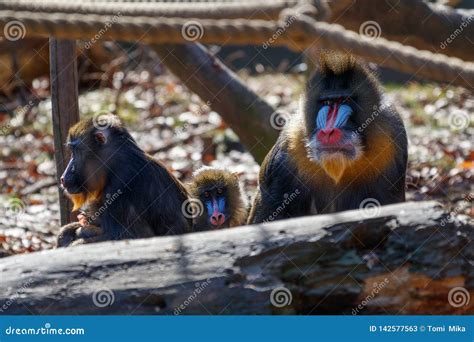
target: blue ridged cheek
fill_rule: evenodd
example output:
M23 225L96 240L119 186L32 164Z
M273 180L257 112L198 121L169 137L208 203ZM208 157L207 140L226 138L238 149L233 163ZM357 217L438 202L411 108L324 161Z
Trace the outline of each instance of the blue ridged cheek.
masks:
M325 128L327 120L327 118L330 108L328 105L324 105L319 111L316 118L316 125L317 129L321 129Z
M350 106L344 104L340 105L338 111L336 115L336 119L334 124L334 128L340 128L345 126L347 122L353 111ZM324 129L326 126L329 110L330 112L330 106L325 104L318 112L316 119L316 126L318 130Z
M335 128L339 128L344 127L347 123L348 120L352 113L352 110L350 106L342 104L339 108L334 126Z
M219 197L217 201L218 207L218 209L220 213L224 213L225 209L225 198L223 197Z
M209 200L205 202L206 208L207 208L208 216L209 217L211 217L214 211L213 201L211 200Z

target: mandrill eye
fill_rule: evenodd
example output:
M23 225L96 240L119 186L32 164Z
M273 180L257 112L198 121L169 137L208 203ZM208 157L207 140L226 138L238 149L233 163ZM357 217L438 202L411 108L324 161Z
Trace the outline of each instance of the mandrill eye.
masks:
M210 193L206 191L204 194L205 198L209 198L210 194Z
M223 189L222 188L218 188L217 191L218 194L222 194L223 193Z

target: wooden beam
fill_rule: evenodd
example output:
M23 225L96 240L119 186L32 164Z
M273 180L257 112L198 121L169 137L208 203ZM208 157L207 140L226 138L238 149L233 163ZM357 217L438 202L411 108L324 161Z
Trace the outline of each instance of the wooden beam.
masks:
M71 213L72 207L70 202L64 195L59 186L59 179L65 168L69 159L65 145L66 140L69 128L75 123L79 121L78 98L78 82L76 56L76 42L73 40L60 40L50 37L50 70L53 132L54 136L55 156L57 174L60 208L61 226L71 221Z

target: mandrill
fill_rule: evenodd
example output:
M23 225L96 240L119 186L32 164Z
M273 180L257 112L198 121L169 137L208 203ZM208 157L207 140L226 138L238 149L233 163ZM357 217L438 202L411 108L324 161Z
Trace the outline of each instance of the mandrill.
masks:
M190 196L199 201L200 204L195 216L193 230L196 231L201 231L233 227L241 225L245 223L248 215L247 201L244 194L237 175L233 173L220 169L209 167L203 167L195 172L189 187Z
M249 218L249 223L259 223L271 219L280 219L322 213L329 213L362 207L368 200L382 205L405 201L405 178L407 162L407 140L405 128L401 118L397 112L384 103L383 94L379 83L366 67L360 64L349 54L323 53L320 60L320 67L308 82L302 110L291 118L272 149L266 157L260 170L259 187ZM295 193L299 194L289 202L286 197Z
M107 124L99 125L91 118L82 120L70 129L67 144L71 153L71 158L61 178L61 186L74 205L73 211L84 209L85 213L78 215L79 222L69 224L61 228L57 243L59 247L110 240L116 240L166 235L182 234L191 231L191 220L183 215L181 208L188 200L188 194L183 184L171 174L163 164L149 156L141 149L117 116L109 114L100 118Z

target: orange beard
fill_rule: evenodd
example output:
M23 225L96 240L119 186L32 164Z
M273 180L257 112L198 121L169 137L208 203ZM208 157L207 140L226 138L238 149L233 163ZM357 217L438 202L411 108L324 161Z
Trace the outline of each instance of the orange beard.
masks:
M80 194L67 194L67 195L71 200L73 203L73 208L72 210L73 212L78 210L86 203L87 199L87 195L83 193L78 193Z
M73 203L73 207L72 212L79 210L84 204L88 204L96 202L100 200L102 196L102 190L98 191L95 191L90 193L68 194L67 195L71 200Z
M322 160L321 164L326 174L330 176L333 181L337 184L341 179L350 161L343 155L339 153L326 157Z

